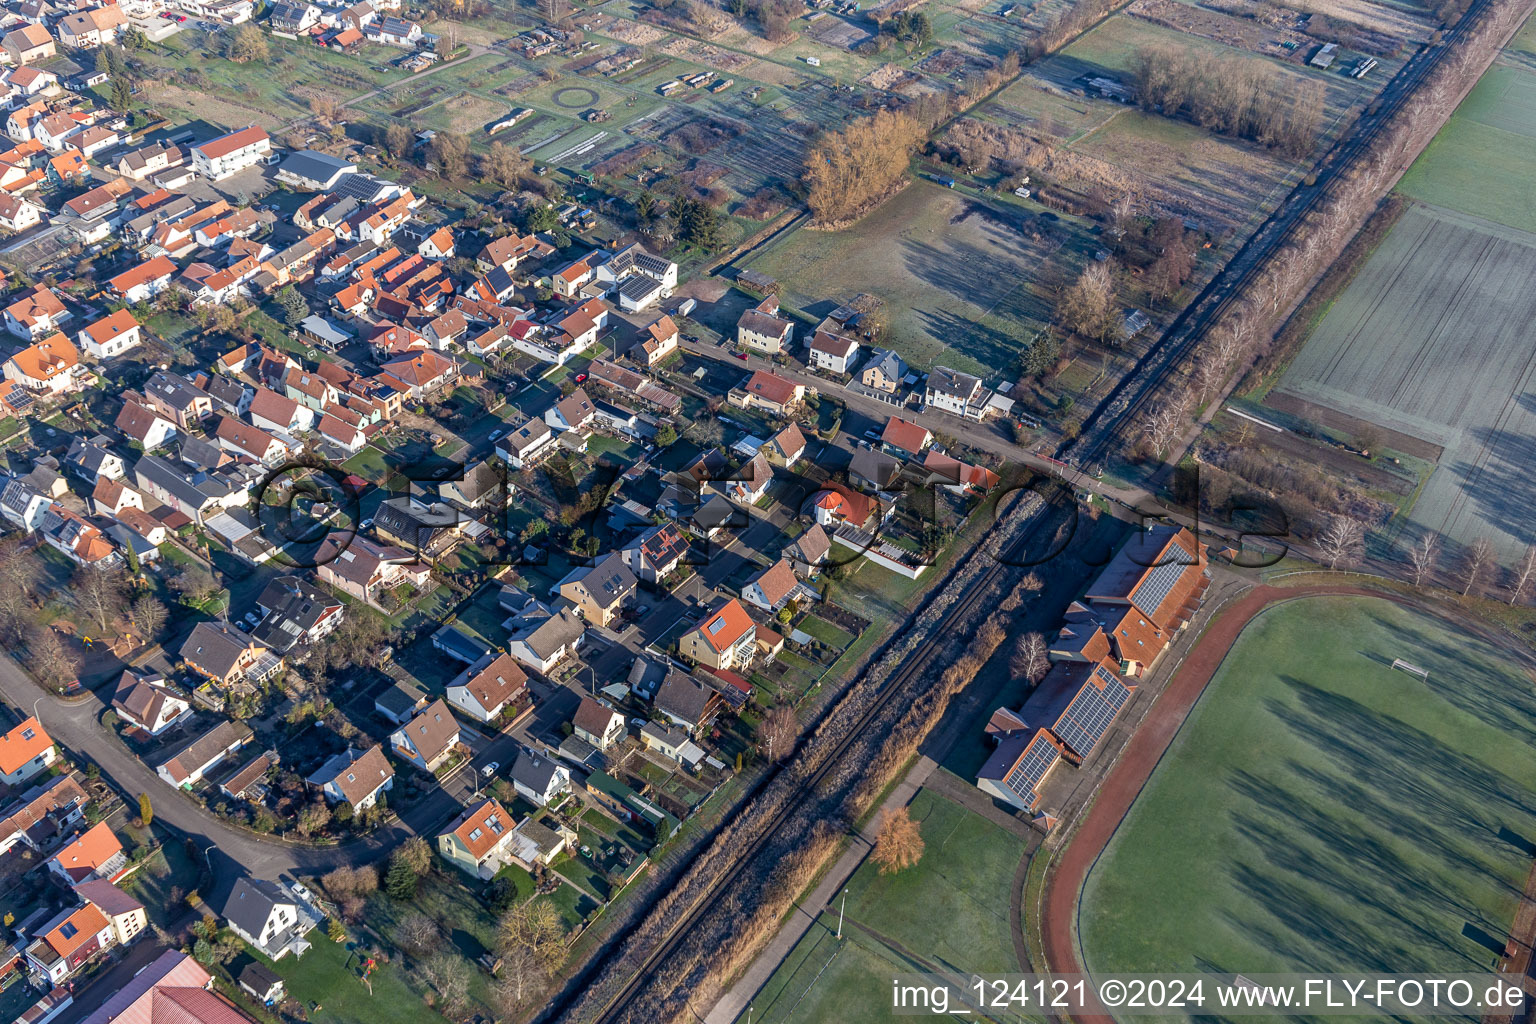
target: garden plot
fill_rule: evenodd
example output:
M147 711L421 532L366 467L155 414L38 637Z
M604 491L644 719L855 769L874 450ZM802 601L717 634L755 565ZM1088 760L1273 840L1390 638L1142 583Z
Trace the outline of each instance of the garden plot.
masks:
M1530 343L1529 325L1536 317L1536 292L1528 286L1536 271L1536 236L1450 211L1418 206L1405 213L1301 349L1276 390L1356 416L1444 447L1441 460L1413 509L1412 522L1464 544L1486 535L1506 560L1536 540L1536 526L1527 513L1536 494L1529 470L1536 453L1536 351Z

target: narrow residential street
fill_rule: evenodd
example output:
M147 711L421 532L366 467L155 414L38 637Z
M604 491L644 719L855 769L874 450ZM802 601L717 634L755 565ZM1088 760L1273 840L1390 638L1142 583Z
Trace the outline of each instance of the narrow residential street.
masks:
M335 867L381 860L410 834L432 834L458 807L440 794L425 796L403 814L401 820L366 837L331 846L301 846L258 835L227 824L184 793L173 789L98 724L106 705L94 693L73 704L44 693L8 654L0 657L0 695L19 708L36 713L56 742L99 765L105 778L115 785L132 801L141 793L151 794L156 819L193 840L204 852L216 880L210 899L218 899L239 874L274 880L285 874L319 875Z

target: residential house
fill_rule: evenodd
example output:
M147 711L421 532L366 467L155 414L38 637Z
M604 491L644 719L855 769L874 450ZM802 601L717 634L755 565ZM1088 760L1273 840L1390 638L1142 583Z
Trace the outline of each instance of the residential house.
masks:
M447 701L475 720L484 723L495 722L508 708L522 706L529 699L528 675L508 653L494 655L486 654L459 673L449 684L446 691Z
M574 735L601 751L606 751L624 737L626 726L624 716L605 703L590 696L584 695L572 720Z
M460 374L460 365L453 359L431 351L420 351L382 364L380 376L383 381L417 402L429 401L457 380Z
M73 888L76 895L102 912L111 924L116 945L129 945L145 934L148 924L145 906L109 881L98 878L76 883Z
M189 955L176 950L168 950L123 983L93 1012L83 1019L82 1024L157 1024L162 1018L173 1019L180 1024L246 1024L250 1019L213 991L213 978Z
M732 388L728 395L729 403L745 409L760 408L777 415L787 415L804 400L805 386L769 371L757 370L742 387Z
M264 162L271 151L271 142L266 130L256 126L250 126L215 138L192 148L193 167L199 175L210 180L217 181L231 176L248 167Z
M496 443L496 451L513 470L520 470L532 467L553 451L558 437L543 418L530 418L510 432Z
M656 584L673 573L682 562L689 550L689 544L681 529L672 521L649 528L629 543L620 551L625 563L638 578L648 583Z
M636 361L648 367L654 367L669 357L678 350L679 330L670 316L664 316L646 327L632 353Z
M859 344L857 338L839 332L817 329L808 344L808 356L810 365L816 368L838 374L848 373L856 358L859 350Z
M908 373L908 367L896 353L889 349L876 349L859 373L859 381L867 388L893 396Z
M924 399L925 408L944 412L978 421L986 417L991 408L992 392L983 387L980 378L943 366L934 366L929 372L925 386Z
M136 304L156 297L168 288L178 272L177 265L164 255L157 255L139 265L116 275L107 281L108 290L130 304Z
M510 772L515 791L537 806L545 806L570 789L570 775L567 769L550 758L523 748L519 752Z
M509 638L507 649L510 654L525 665L545 675L564 658L578 649L585 637L586 628L579 616L567 608L561 608L545 619L529 623Z
M377 697L375 701L375 711L395 726L402 726L426 708L429 702L426 694L420 690L403 682L396 682Z
M156 771L160 778L173 787L190 790L201 782L209 772L228 756L248 743L252 737L251 730L241 722L220 721L181 747L166 760L157 766Z
M764 451L772 464L792 469L806 451L807 443L798 425L792 421L770 439Z
M115 933L111 922L99 908L86 901L82 906L63 909L34 930L36 937L26 948L26 962L33 972L49 981L50 986L61 986L72 974L97 955L115 944Z
M673 671L668 674L658 689L653 701L655 710L690 733L697 734L720 710L724 704L717 692L685 673Z
M545 422L556 432L581 431L589 428L596 413L595 407L583 388L578 387L574 392L553 405L544 415Z
M197 623L179 650L180 659L195 672L223 686L231 686L242 681L261 682L281 667L281 660L253 637L223 622L205 620Z
M47 867L69 885L96 879L114 882L127 872L129 861L121 843L104 820L66 842L47 862Z
M514 833L513 818L495 799L486 798L469 807L437 837L439 853L454 866L480 880L491 879L510 862Z
M590 624L606 627L622 612L632 599L637 586L637 577L626 564L620 552L613 552L590 567L576 567L557 584L557 592L575 605L577 613Z
M783 556L789 559L797 574L805 578L814 578L819 576L821 567L826 564L831 548L831 542L822 526L817 523L812 523L783 549Z
M154 451L180 435L174 423L149 406L141 404L128 394L114 424L128 440L137 442L145 451Z
M756 625L738 601L734 599L720 601L699 624L680 638L679 651L683 658L718 669L730 669L750 664L755 654Z
M300 432L309 429L315 418L313 410L268 388L257 386L247 412L252 423L258 427L288 433Z
M214 406L213 397L182 375L163 370L159 370L151 376L144 386L144 396L147 402L175 422L178 427L185 429L197 424L213 414Z
M287 575L270 580L257 599L256 604L262 618L252 632L252 638L274 651L284 655L296 646L317 644L336 630L343 620L345 605L341 600L315 587L299 576Z
M928 429L919 425L894 416L889 418L882 432L881 443L915 458L920 456L933 442L933 435Z
M166 684L158 674L151 673L141 674L132 669L125 669L118 681L111 704L120 720L155 737L191 717L193 710L188 700Z
M299 957L309 946L302 938L310 919L301 915L293 897L273 882L242 877L238 878L220 909L220 914L235 934L271 960L280 959L292 950Z
M12 194L0 195L0 228L13 233L22 233L39 224L43 218L43 211L41 207L27 200Z
M771 465L765 455L760 451L744 463L729 479L723 481L726 494L730 499L742 504L753 504L762 499L773 480L773 473Z
M69 320L72 316L54 291L41 283L20 293L3 311L7 331L25 341L36 341L56 334L62 324Z
M57 51L54 38L42 23L32 23L23 25L6 33L0 40L0 45L15 64L23 65L42 61L55 56Z
M84 808L91 800L71 775L64 774L51 777L45 782L29 789L0 807L0 856L20 844L35 850L52 835L66 833L84 821Z
M13 787L25 782L52 765L57 755L54 742L36 717L29 717L0 736L0 782Z
M460 729L445 701L439 698L390 736L391 747L395 754L424 771L432 772L444 762L460 742Z
M126 474L126 465L123 459L107 447L111 443L105 435L98 434L88 438L76 435L65 457L65 466L75 476L94 485L101 481L121 481Z
M127 21L123 12L115 3L65 15L57 24L58 41L66 46L78 49L91 49L116 42L119 33Z
M403 586L425 588L430 580L431 566L419 560L414 554L390 545L381 545L361 536L350 536L339 540L328 537L323 541L314 558L319 579L377 607L383 594Z
M757 306L744 312L737 322L737 341L740 348L771 355L790 350L792 343L794 326L793 321L777 316L779 306L777 296L770 296Z
M90 356L98 360L103 360L115 357L138 347L141 342L141 328L135 317L128 309L124 308L95 321L81 330L78 336L81 345Z
M741 591L742 600L770 614L775 614L799 593L801 586L788 559L781 557L777 562L765 569L746 584Z
M346 802L355 813L365 811L374 806L381 795L391 789L394 773L380 745L376 743L363 752L350 747L330 759L306 780L311 784L319 787L328 803Z
M236 455L250 458L266 466L275 466L287 459L291 452L290 445L262 428L227 415L220 415L213 435L220 448Z

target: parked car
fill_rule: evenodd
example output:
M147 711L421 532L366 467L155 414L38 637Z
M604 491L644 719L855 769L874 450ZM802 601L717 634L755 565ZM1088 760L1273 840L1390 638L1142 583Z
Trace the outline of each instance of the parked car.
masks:
M484 766L481 770L482 777L489 779L495 775L500 766L498 762L493 761Z
M502 436L505 431L501 429L496 429L488 437L488 441L494 442Z
M739 352L737 353L733 353L734 357L744 362L748 360L748 355L744 352Z
M583 384L588 378L588 373L583 372L576 375L574 379L576 384Z

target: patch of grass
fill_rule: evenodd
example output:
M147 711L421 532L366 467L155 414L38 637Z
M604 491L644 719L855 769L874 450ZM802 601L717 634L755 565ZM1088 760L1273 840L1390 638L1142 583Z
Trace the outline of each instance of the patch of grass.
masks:
M797 628L820 641L841 650L851 645L855 638L853 634L849 633L836 625L814 615L808 615L797 624Z
M1521 837L1536 834L1536 752L1531 745L1536 709L1529 678L1496 649L1443 620L1378 599L1306 598L1268 609L1240 637L1087 881L1081 917L1088 970L1181 971L1216 965L1218 969L1251 971L1391 969L1409 971L1486 970L1498 957L1463 930L1469 925L1502 945L1531 859ZM1429 670L1427 681L1389 667L1397 657Z

